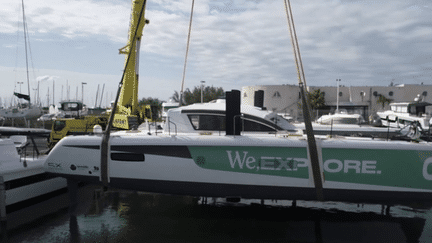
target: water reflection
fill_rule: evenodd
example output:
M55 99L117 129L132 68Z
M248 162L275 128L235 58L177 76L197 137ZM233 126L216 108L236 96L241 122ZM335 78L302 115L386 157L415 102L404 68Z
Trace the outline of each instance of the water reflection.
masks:
M259 200L243 200L239 203L228 203L223 199L208 199L206 205L204 199L182 196L174 196L126 191L109 190L105 192L98 190L87 200L80 200L77 216L69 216L66 211L55 219L59 224L51 223L36 225L29 231L23 231L13 237L21 242L48 242L52 241L69 242L379 242L430 242L432 214L430 209L414 210L408 207L391 207L390 216L380 214L381 205L360 205L331 202L320 203L316 202L297 202L298 207L292 207L292 201L265 201L263 206ZM61 223L61 218L65 216L69 219Z
M379 241L398 242L418 242L423 230L426 220L422 218L407 218L382 215L372 212L348 212L334 208L330 210L315 208L293 207L285 206L280 202L273 205L261 205L257 203L224 203L222 199L210 200L209 204L202 204L203 200L194 197L174 196L119 191L107 192L101 200L105 202L104 206L106 213L98 214L99 219L94 221L101 221L100 230L83 235L81 240L85 241L130 242L146 241L151 242L179 241L184 242L236 242L240 241L253 242L293 241L310 242L332 242L336 241L373 242ZM108 212L115 212L119 225ZM332 203L333 207L337 207L339 203Z

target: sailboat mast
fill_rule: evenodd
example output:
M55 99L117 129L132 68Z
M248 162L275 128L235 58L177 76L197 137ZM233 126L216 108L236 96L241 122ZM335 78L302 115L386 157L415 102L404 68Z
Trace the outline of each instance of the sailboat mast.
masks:
M98 97L99 89L99 83L98 86L96 95L96 99L94 107L96 108L97 106Z
M25 47L26 63L26 68L27 82L28 86L29 102L29 107L31 106L30 95L29 75L28 66L28 62L27 45L27 40L26 36L27 32L27 27L25 19L24 1L25 0L22 0L22 6L23 18L23 22L24 40Z
M103 97L105 84L103 84L103 86L101 94L100 102L99 103L99 107L101 107L101 105Z

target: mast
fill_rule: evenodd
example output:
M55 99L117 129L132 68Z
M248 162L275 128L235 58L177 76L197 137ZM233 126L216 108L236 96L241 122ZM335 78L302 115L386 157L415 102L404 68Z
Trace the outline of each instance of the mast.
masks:
M39 87L40 81L38 81L37 92L37 103L40 107L41 105L40 96L39 91Z
M49 97L50 99L49 94L49 88L48 86L47 99L47 106L49 109Z
M68 79L67 82L66 89L67 95L66 93L67 99L68 102L70 99L70 86L68 84Z
M99 109L101 106L101 102L102 104L104 90L105 84L103 84L103 86L101 94L100 102L99 105Z
M99 90L99 83L98 86L96 95L96 99L94 107L96 108L97 107L97 103Z
M31 107L30 94L29 76L28 67L28 62L27 45L27 40L26 36L27 32L27 27L25 18L24 1L25 0L22 0L22 6L23 18L23 22L24 40L25 47L26 63L26 72L28 88L29 100L29 107Z
M340 79L336 79L337 85L337 97L336 112L334 113L338 113L339 111L339 88L340 84L338 83L342 80Z

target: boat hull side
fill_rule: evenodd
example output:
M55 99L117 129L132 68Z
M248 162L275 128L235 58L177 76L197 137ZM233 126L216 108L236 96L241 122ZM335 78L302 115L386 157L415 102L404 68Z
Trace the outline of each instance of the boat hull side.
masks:
M305 141L275 138L219 137L149 137L126 137L113 139L110 148L108 161L109 181L111 187L161 193L201 196L282 199L314 200L316 195ZM432 150L430 144L417 144L397 142L391 143L370 140L369 142L339 139L341 140L317 140L319 150L320 166L324 176L324 200L335 201L368 202L395 202L432 201ZM64 177L99 183L100 173L100 139L90 138L93 142L84 143L78 138L65 138L51 152L44 167L47 171Z

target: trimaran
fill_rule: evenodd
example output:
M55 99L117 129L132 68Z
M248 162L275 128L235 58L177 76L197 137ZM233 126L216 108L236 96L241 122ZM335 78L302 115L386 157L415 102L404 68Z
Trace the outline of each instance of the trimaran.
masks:
M432 200L432 149L429 143L413 143L401 141L383 141L360 138L314 138L311 125L306 127L307 135L294 137L273 135L240 135L241 125L236 119L240 112L240 91L227 92L226 135L222 136L206 135L150 135L145 132L134 131L120 132L109 134L109 126L103 135L93 135L66 137L59 142L49 154L45 164L46 172L65 177L73 181L79 180L98 183L113 187L162 193L198 196L267 199L317 200L386 203L397 203L427 201ZM295 59L297 64L301 89L305 85L299 50L296 40L289 2L285 2L290 30L293 41ZM142 6L141 17L144 13L144 7L135 0L133 10Z

